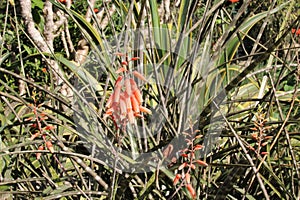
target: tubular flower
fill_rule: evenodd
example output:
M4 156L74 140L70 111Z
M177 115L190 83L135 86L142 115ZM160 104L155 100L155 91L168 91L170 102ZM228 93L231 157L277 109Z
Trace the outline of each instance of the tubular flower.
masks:
M145 77L143 75L136 71L131 72L133 73L133 75L143 81L147 81Z
M94 12L97 14L99 11L99 9L98 8L94 8Z
M141 113L152 114L151 110L141 105L143 101L143 98L141 92L133 78L130 78L128 74L128 76L119 76L116 81L113 92L107 101L106 106L106 111L104 115L104 119L110 116L114 123L119 129L119 124L125 125L129 122L130 124L134 124L137 117L142 117ZM118 73L128 73L128 70L117 70ZM135 76L136 73L132 74Z
M179 181L182 176L181 174L176 174L176 175L173 181L173 184L176 185Z
M291 33L297 35L295 36L300 36L300 29L298 29L292 28L291 32L293 32Z
M199 132L198 130L194 131L191 124L191 131L187 132L183 132L183 136L184 134L186 138L185 140L188 147L178 151L179 154L180 152L181 159L178 159L180 165L177 167L177 171L174 179L173 180L173 185L175 185L179 182L181 182L180 186L178 188L179 190L182 186L186 186L185 187L192 198L193 199L197 198L197 193L195 189L192 184L192 180L195 173L196 168L201 166L206 167L209 165L205 162L201 160L196 160L196 156L195 152L198 151L203 148L203 146L199 144L194 144L196 139L201 137L202 136L197 136L195 135ZM177 160L171 161L176 164ZM168 166L173 166L172 163Z
M52 141L46 141L46 143L45 143L48 150L52 153L54 153L54 148L51 142Z
M126 94L130 97L132 95L131 84L130 80L128 79L127 79L123 82L125 82L125 90Z
M41 155L40 151L39 153L36 153L36 156L37 160L40 159ZM42 145L38 147L38 150L44 150L44 145L43 147Z
M186 187L193 199L197 198L196 197L196 193L195 190L191 184L187 184Z

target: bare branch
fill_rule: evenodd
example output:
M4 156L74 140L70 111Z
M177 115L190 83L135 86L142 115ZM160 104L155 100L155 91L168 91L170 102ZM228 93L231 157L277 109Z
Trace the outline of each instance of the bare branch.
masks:
M84 62L87 55L89 51L89 46L86 40L87 39L82 38L78 43L78 50L76 52L76 56L75 58L76 62L80 64ZM89 8L87 10L85 17L85 19L89 22L91 21L92 13L94 8L95 2L95 0L91 0L90 2L89 0Z
M28 33L29 35L37 46L39 47L42 52L47 52L49 53L50 51L44 39L41 34L35 27L31 11L31 0L20 0L21 14L24 20L25 25Z
M48 0L45 1L44 7L45 23L44 34L44 38L40 30L36 29L32 14L31 5L31 0L20 0L21 14L24 20L25 26L29 36L41 52L51 53L54 51L53 46L54 34L53 30L54 26L53 15L52 3ZM62 86L61 93L66 96L71 97L73 93L69 87L65 84L63 80L64 72L60 69L58 64L55 60L47 59L46 61L49 65L53 73L56 86Z
M53 51L53 43L54 37L53 26L54 28L53 14L52 3L48 0L46 0L43 11L44 11L45 22L44 33L45 39L49 49L51 50L49 51Z

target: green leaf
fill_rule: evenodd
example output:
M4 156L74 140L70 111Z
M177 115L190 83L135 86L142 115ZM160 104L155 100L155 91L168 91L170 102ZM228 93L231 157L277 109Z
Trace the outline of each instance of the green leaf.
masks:
M44 2L41 0L32 0L32 5L31 3L32 8L37 7L42 10L44 7Z
M272 183L268 181L265 177L261 175L262 176L260 176L263 180L273 191L281 200L282 198L281 193L275 188L276 187L272 185L274 184L270 184Z
M69 185L65 185L63 184L61 185L54 190L50 192L52 193L49 194L53 195L61 193L69 189L70 188L72 188L72 186L68 184Z
M262 12L251 17L240 26L239 29L238 33L239 33L241 39L244 39L245 37L253 26L266 17L270 14L271 15L277 12L282 9L287 5L288 5L288 2L286 2L275 8L270 11L268 11ZM224 55L223 53L219 61L219 65L221 65L226 62L226 55L228 59L228 60L232 60L232 59L237 51L238 48L240 44L240 40L238 36L235 34L230 38L226 44L225 51Z
M180 4L179 16L178 16L177 37L176 36L177 40L179 38L179 34L183 31L184 27L185 25L186 27L186 19L188 14L188 10L190 6L190 2L192 1L182 0Z
M148 190L149 192L149 189L154 182L155 180L156 173L152 173L152 175L148 181L147 182L147 183L140 192L139 195L140 197L143 196L144 193Z
M151 0L149 2L151 11L152 27L153 28L155 44L156 44L160 47L161 46L160 29L160 17L158 13L157 1Z
M242 194L245 194L245 189L240 188L236 186L235 185L235 189ZM245 195L248 200L256 200L252 195L248 194Z
M6 60L7 59L8 59L11 53L8 52L2 55L1 56L0 61L0 65L2 65Z
M62 63L67 67L75 74L79 77L86 83L90 85L94 90L98 92L102 91L102 88L100 84L87 70L82 67L84 67L83 65L79 66L74 62L72 61L70 61L65 58L60 54L56 54L55 57L58 61Z

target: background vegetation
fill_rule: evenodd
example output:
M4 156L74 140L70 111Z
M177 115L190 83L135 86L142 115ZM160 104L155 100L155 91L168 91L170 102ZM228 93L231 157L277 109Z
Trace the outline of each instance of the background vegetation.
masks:
M252 1L216 0L201 1L185 0L172 1L168 0L154 1L139 0L127 1L110 0L102 1L8 0L0 2L1 17L0 54L0 191L1 199L198 199L300 199L300 174L299 95L300 59L299 55L300 41L300 5L296 0ZM117 56L118 51L130 57L140 57L128 65L145 76L146 82L136 79L144 99L143 105L151 110L153 114L137 119L137 126L126 125L126 129L118 129L110 118L104 119L106 101L113 91L118 70L126 56ZM134 157L148 152L149 157ZM174 141L185 141L176 147Z

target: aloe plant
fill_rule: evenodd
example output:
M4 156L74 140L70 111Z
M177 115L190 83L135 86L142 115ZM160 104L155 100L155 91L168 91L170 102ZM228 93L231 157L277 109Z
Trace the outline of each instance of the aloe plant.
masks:
M1 198L44 199L125 199L299 199L299 151L298 125L299 117L297 43L299 35L290 31L298 28L299 14L295 8L299 5L294 1L283 2L233 1L168 1L88 1L22 1L30 4L35 29L43 36L49 39L47 24L48 16L36 17L51 5L54 16L55 25L60 25L48 50L43 52L29 31L27 24L18 23L23 13L11 12L1 3L0 8L7 13L1 17L5 23L1 26L0 95L0 141L1 157L0 168L1 176L0 191ZM129 117L130 110L124 110L122 103L116 100L114 105L107 103L110 96L114 99L119 90L126 101L128 79L134 81L142 95L138 100L139 107L148 113L137 112L134 121ZM59 67L62 84L57 84L54 80L57 75L54 66ZM7 8L17 8L18 4L7 0ZM283 21L280 28L272 24L275 18ZM251 52L246 52L247 40L251 40ZM273 38L276 33L276 40L263 42L264 37ZM72 91L72 96L65 96L65 88ZM124 81L116 91L121 75ZM253 10L254 3L263 7ZM109 114L110 107L115 109L113 114ZM18 46L18 52L10 46ZM252 36L257 29L260 34Z

